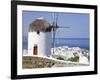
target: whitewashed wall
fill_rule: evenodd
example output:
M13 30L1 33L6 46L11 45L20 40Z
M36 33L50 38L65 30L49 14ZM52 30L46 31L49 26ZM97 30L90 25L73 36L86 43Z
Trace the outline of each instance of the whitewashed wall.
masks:
M34 44L37 44L38 48L38 56L47 56L51 54L51 42L52 44L51 37L51 32L45 32L47 33L41 32L39 33L41 34L37 34L37 32L29 32L28 35L28 55L33 56L33 50Z

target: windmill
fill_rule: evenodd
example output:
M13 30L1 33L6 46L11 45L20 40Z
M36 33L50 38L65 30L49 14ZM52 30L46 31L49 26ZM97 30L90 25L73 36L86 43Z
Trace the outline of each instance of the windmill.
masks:
M55 41L56 29L59 28L71 28L69 27L59 26L58 23L58 17L59 17L58 13L55 13L55 11L52 15L53 18L52 25L51 24L52 28L53 34L52 32L53 38L53 49L55 46ZM53 52L54 54L54 49Z

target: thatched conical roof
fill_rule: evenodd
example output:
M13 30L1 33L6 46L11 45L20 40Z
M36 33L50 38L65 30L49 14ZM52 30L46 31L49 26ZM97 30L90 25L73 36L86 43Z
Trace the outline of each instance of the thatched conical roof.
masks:
M41 18L38 18L30 24L29 28L29 32L30 32L37 31L35 32L39 31L46 32L50 32L52 28L50 24L51 23L48 23L43 17L39 17Z

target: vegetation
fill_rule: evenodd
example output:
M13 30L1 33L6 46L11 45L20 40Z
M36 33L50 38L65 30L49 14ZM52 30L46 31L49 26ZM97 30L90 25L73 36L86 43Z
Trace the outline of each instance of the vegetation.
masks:
M66 63L54 60L40 57L27 56L23 56L22 61L22 68L25 69L39 68L44 68L48 67L46 68L57 67L63 67L68 66L66 67L75 66L84 66L81 64L77 64L79 65L72 63ZM77 56L75 57L69 58L68 61L77 62L79 61L79 57ZM63 58L62 57L58 57L58 59L63 60Z
M51 67L55 64L55 61L44 58L38 57L24 56L23 58L22 65L23 69L27 69L26 68L30 69L34 68L38 68Z
M58 59L61 60L65 60L61 57L56 58Z
M79 56L74 56L76 57L72 57L68 59L68 61L77 62L79 62Z

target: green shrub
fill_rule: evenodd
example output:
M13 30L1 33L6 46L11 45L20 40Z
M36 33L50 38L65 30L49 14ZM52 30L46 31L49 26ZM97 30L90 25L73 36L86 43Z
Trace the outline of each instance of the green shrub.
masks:
M68 59L68 61L77 62L79 62L79 56L74 56L76 57L72 57Z
M61 57L56 58L58 59L61 60L65 60Z

